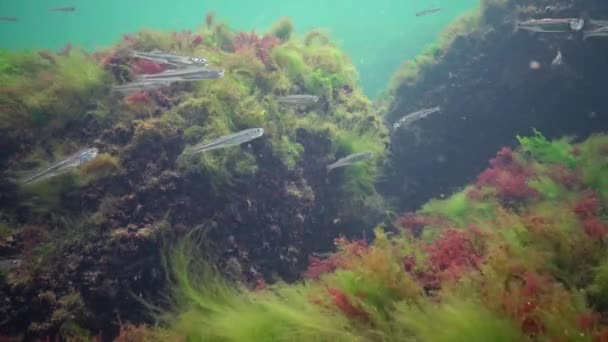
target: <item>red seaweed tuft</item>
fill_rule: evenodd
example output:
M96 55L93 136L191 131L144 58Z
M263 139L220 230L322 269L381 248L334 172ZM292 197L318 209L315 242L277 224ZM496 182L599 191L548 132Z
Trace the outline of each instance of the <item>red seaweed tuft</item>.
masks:
M549 177L553 180L569 189L573 189L581 184L581 179L579 174L574 170L564 165L560 164L552 166L549 172Z
M481 262L481 253L475 247L468 234L462 231L453 229L450 229L443 232L441 236L432 243L427 246L426 251L427 251L431 270L437 273L442 273L443 276L449 279L458 279L466 269L478 269Z
M319 279L322 274L329 273L333 271L338 268L339 264L335 256L333 256L327 259L323 259L316 257L309 257L309 264L307 269L303 275L304 279L313 280Z
M199 34L198 34L192 37L192 45L196 47L197 46L201 45L203 42L203 36Z
M327 290L332 298L332 303L345 315L350 318L358 318L366 321L370 319L366 311L353 305L349 298L344 292L339 289L335 288L328 288Z
M258 35L253 31L249 33L243 32L237 33L234 38L234 49L236 53L242 53L248 51L254 51L257 58L265 64L267 65L270 61L269 56L269 50L281 42L279 39L271 35L267 35L260 39Z
M591 218L596 217L600 206L600 202L595 192L590 190L588 190L583 193L583 198L576 202L574 206L574 210L577 215L581 220L585 220Z
M123 101L125 104L134 105L132 104L148 103L152 100L147 92L137 92L132 94L131 94L124 98Z
M534 189L529 187L527 183L529 178L531 177L531 173L513 159L513 151L507 147L503 147L497 154L495 158L490 161L490 167L480 174L477 181L476 186L478 190L485 186L489 186L495 188L499 197L505 202L521 201L537 197L539 193Z
M577 321L579 328L587 332L593 332L597 331L601 319L601 315L599 313L591 311L592 312L588 312L582 313L577 317Z
M165 67L155 62L148 60L142 59L138 59L131 64L132 71L136 74L156 74L164 71Z
M595 239L603 240L608 232L608 227L601 222L598 218L593 217L586 219L583 223L584 230L587 235Z

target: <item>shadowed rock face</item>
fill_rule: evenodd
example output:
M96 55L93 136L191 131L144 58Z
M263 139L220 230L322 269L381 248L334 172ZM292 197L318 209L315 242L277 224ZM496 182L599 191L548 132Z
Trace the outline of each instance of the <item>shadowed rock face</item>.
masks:
M405 114L430 106L441 106L442 111L416 123L411 130L402 129L393 133L390 150L391 162L387 170L387 176L379 186L381 192L391 198L399 210L413 210L431 198L450 193L456 188L471 181L487 164L488 160L500 146L516 144L515 134L528 135L534 127L550 138L568 135L583 138L592 133L608 130L608 99L604 86L608 72L608 39L597 38L583 41L581 34L536 34L523 31L512 34L514 13L520 18L578 17L582 12L595 19L608 19L608 3L601 1L587 1L574 5L566 1L548 1L540 7L533 1L512 1L509 6L502 8L489 8L485 17L488 24L469 36L458 38L446 52L437 65L426 71L414 85L401 85L396 92L394 101L386 116L389 125ZM559 49L562 53L564 64L556 67L550 65ZM526 12L517 12L515 5L526 8ZM531 68L531 62L539 62L540 68Z

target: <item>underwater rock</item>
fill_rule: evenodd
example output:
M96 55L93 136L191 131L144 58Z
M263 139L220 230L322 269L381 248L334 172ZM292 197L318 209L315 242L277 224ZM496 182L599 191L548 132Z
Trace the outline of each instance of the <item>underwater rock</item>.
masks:
M0 151L0 221L10 226L10 237L0 241L0 259L23 254L23 262L0 279L0 297L10 299L0 304L0 334L38 338L91 339L98 334L110 339L128 322L139 324L151 320L142 303L163 306L168 283L163 255L179 240L195 231L205 232L200 247L222 272L251 286L277 280L296 281L305 268L309 253L329 248L337 234L358 235L375 220L382 204L371 209L365 206L379 197L373 186L388 135L380 117L357 84L356 71L346 55L322 32L304 39L292 35L292 23L285 18L266 35L236 31L211 19L199 32L157 32L145 30L128 36L111 48L90 54L74 48L67 56L51 53L8 53L7 62L16 66L1 70L21 70L29 62L28 73L1 74L12 81L0 93L12 95L0 103L1 137L7 148ZM226 70L223 78L170 85L152 90L140 89L126 98L111 88L135 81L140 73L156 73L145 78L158 77L159 65L134 61L131 51L173 51L181 56L204 56L216 70ZM95 161L70 174L50 178L29 192L10 180L16 173L75 150L80 146L92 146L100 152ZM238 145L194 154L183 153L186 147L256 127L263 128L265 134ZM327 177L326 166L342 156L372 150L375 159L346 168ZM316 105L299 108L279 105L277 98L291 93L310 94ZM342 232L340 226L332 223L338 215L351 230ZM185 71L161 71L173 77Z
M388 123L392 124L405 114L429 106L440 105L443 114L426 118L415 123L415 129L396 131L392 137L390 149L391 161L386 169L387 176L379 186L382 193L391 198L401 210L414 210L431 198L454 191L462 184L472 180L472 176L482 170L485 162L500 146L513 145L515 134L526 134L536 128L550 137L570 135L582 138L594 132L602 132L608 130L608 116L588 114L603 112L608 108L608 100L595 85L602 81L600 76L608 72L608 66L602 56L608 51L604 40L583 41L579 33L563 34L513 32L513 20L533 18L569 18L593 9L592 17L603 18L608 12L605 2L593 0L579 2L552 1L541 4L526 0L489 1L478 23L473 25L462 35L452 27L443 36L457 35L454 40L441 48L441 55L428 57L433 61L419 66L417 75L396 82L387 104L386 117ZM558 48L568 59L567 68L550 68ZM540 70L531 70L527 67L532 60L540 60ZM464 25L468 22L464 20L454 25Z

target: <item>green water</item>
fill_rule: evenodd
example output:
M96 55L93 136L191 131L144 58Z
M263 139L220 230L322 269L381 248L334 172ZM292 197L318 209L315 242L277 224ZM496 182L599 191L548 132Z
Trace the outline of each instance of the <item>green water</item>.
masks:
M405 60L413 57L434 40L442 29L459 15L478 5L478 0L451 0L435 1L413 0L308 0L304 1L270 0L80 0L67 1L47 0L0 0L0 16L19 18L19 22L0 22L0 48L20 49L41 48L59 49L69 43L91 49L110 45L121 38L123 34L146 28L165 30L194 29L203 23L206 11L213 10L217 13L218 19L228 21L231 26L239 29L264 31L281 17L288 16L293 19L298 33L317 27L327 28L349 54L359 71L361 84L369 96L374 96L385 87L392 74ZM415 12L435 6L440 7L442 11L423 17L416 17ZM76 12L49 12L48 8L76 6Z

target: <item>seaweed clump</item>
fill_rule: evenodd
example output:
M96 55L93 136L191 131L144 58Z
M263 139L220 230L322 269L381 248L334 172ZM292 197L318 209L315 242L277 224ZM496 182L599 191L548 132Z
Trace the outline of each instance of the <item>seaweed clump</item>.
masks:
M375 239L371 243L343 238L335 239L337 252L325 258L312 258L303 282L291 285L279 284L248 290L219 279L208 267L195 267L197 258L187 249L180 248L172 256L175 295L178 305L167 326L156 332L193 340L219 339L228 341L249 340L416 340L451 341L490 340L494 341L537 340L600 340L608 334L608 328L604 325L607 300L606 251L607 203L598 193L605 191L593 179L581 177L592 168L608 163L603 148L608 145L608 136L598 134L579 144L568 143L570 151L594 151L586 154L575 153L560 161L546 158L546 153L526 154L530 146L499 151L489 170L502 166L500 178L519 177L521 170L530 170L525 182L549 178L560 191L557 197L553 188L537 187L534 196L512 197L507 202L495 183L481 181L446 199L430 201L419 213L407 213L395 222L396 229L390 237L382 227L375 228ZM542 142L547 152L564 147L564 140ZM573 172L576 182L571 177L555 176L560 172ZM568 166L568 160L575 161L573 169Z

